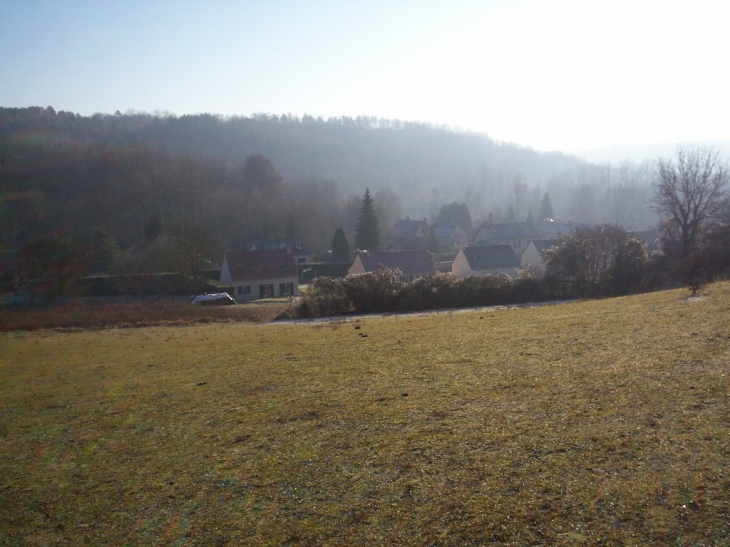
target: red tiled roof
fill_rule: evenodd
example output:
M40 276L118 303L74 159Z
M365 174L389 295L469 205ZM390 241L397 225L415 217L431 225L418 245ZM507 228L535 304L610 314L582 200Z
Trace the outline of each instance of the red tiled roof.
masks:
M281 277L297 277L298 272L294 257L286 249L272 250L229 252L225 255L232 281L276 278Z

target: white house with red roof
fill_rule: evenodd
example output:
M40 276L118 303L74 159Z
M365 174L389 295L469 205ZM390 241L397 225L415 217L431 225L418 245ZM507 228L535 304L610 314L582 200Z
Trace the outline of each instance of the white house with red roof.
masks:
M234 298L238 301L249 301L264 298L295 296L299 294L298 285L298 269L294 258L287 248L278 250L258 250L238 252L228 252L224 256L220 279L221 282L234 287Z

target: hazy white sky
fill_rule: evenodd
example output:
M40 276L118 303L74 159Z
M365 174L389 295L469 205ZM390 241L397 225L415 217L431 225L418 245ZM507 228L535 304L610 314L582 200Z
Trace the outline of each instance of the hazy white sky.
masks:
M0 107L47 106L85 114L131 110L171 112L178 115L206 112L228 115L262 113L326 116L373 116L454 126L538 149L571 151L608 146L696 140L730 140L730 82L728 58L730 51L730 3L725 0L437 0L186 1L182 0L0 0Z

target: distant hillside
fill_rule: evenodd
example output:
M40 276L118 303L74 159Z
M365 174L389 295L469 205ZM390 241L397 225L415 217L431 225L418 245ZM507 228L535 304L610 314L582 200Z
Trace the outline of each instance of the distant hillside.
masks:
M47 107L0 108L0 246L15 248L37 235L60 231L85 237L96 227L108 231L121 248L160 257L145 246L145 230L161 223L164 236L189 231L190 225L202 226L215 237L220 248L244 248L251 240L289 235L303 236L316 251L327 251L339 226L353 242L359 197L370 187L385 232L402 216L435 218L442 207L455 201L466 203L475 226L484 221L523 221L537 214L547 192L556 218L584 222L612 222L632 227L648 225L655 221L648 205L651 191L649 169L596 165L558 152L543 153L508 143L498 143L482 135L425 124L362 117L329 119L264 115L228 118L207 114L176 117L142 113L84 116ZM246 161L255 156L263 167L264 178L246 171Z
M442 201L461 200L479 193L484 201L506 196L506 187L516 175L528 183L544 183L556 173L582 165L582 160L559 153L542 153L507 143L497 143L483 135L455 131L431 125L362 117L329 119L283 116L223 117L207 114L180 116L155 116L139 113L83 117L69 112L56 112L51 108L0 108L0 137L28 143L62 145L74 142L104 142L110 145L138 142L176 154L184 154L199 158L220 159L234 166L240 166L251 153L263 153L289 183L311 178L335 181L344 195L361 195L366 186L375 191L389 186L399 196L405 209L415 215L426 214L435 189Z

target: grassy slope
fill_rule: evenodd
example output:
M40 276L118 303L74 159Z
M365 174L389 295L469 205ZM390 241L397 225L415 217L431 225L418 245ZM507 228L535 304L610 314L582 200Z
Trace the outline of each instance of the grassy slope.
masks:
M190 327L76 332L7 333L0 335L0 544L25 545L131 544L247 544L415 545L548 544L721 544L730 536L730 408L727 397L730 360L730 283L710 286L703 300L687 300L683 291L541 308L363 319L357 323L286 325L217 324Z

